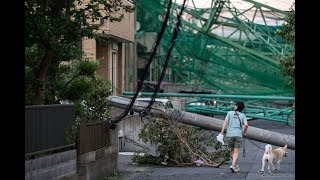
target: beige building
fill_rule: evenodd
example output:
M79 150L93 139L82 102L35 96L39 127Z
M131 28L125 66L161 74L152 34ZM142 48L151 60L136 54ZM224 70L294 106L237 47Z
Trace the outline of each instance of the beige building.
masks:
M84 38L82 41L82 49L87 57L91 58L95 60L99 60L100 64L97 73L103 76L107 80L111 81L113 88L113 95L120 95L124 91L133 91L136 85L137 79L136 67L135 32L135 13L134 12L130 13L125 13L122 21L118 22L111 22L107 20L102 20L96 23L101 26L98 32L102 35L103 39L102 41L97 41L96 39L92 39ZM129 1L123 0L124 4L128 4L134 6Z

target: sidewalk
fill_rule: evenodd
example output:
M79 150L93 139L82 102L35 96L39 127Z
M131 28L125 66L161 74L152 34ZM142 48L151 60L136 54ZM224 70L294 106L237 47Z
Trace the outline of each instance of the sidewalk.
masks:
M265 174L261 175L259 171L262 165L261 161L266 143L264 143L253 141L257 146L256 146L247 139L245 139L245 149L246 155L244 158L241 150L239 158L239 164L241 171L238 173L231 173L229 168L230 164L225 164L219 168L214 168L202 166L198 167L141 167L136 165L132 165L131 159L132 155L123 155L123 153L119 153L118 166L120 172L121 172L123 180L141 180L145 179L150 180L210 180L212 179L219 180L231 180L235 179L248 180L255 180L259 179L268 180L291 180L295 179L295 151L290 149L288 151L287 157L285 157L280 165L280 170L272 174L267 171L267 165L265 168ZM277 132L295 135L295 131L294 127L291 127L282 123L266 121L264 120L251 120L248 125L260 128L267 129ZM273 146L273 148L277 148L277 146Z

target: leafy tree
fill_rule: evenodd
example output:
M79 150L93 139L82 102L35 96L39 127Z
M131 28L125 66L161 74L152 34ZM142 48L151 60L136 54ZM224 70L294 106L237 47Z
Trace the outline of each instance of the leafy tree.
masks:
M25 0L25 42L26 88L30 87L25 95L31 96L33 99L26 99L26 103L35 104L45 104L46 92L54 91L48 82L48 74L52 74L53 79L59 70L59 66L60 62L81 59L82 54L79 43L83 37L94 38L98 38L97 31L99 27L98 23L102 19L111 21L121 21L125 12L133 12L132 6L124 5L121 1L113 0L39 0ZM47 97L50 103L54 97ZM82 83L86 82L83 78Z
M294 5L296 4L293 4L285 18L285 21L282 29L277 31L276 34L284 38L287 43L293 46L293 52L287 56L281 59L280 60L280 64L282 67L282 72L284 76L288 76L290 80L289 83L290 86L294 86L295 82L295 35L295 12Z
M156 157L150 154L146 154L145 156L134 156L133 161L142 165L152 164L155 165L162 165L165 160L167 165L174 166L190 166L195 165L197 160L202 160L204 166L219 167L224 163L229 160L229 156L230 150L227 148L222 148L220 143L216 141L214 132L202 129L199 129L193 126L178 123L174 119L166 118L161 118L151 117L144 125L139 134L139 138L144 142L149 142L157 146L157 151L160 155ZM164 158L167 157L167 160Z
M64 97L67 99L72 100L75 106L75 113L76 117L68 128L66 132L66 138L65 140L66 144L74 143L78 129L77 128L78 124L91 122L102 121L109 117L109 110L107 104L106 98L111 94L111 85L109 81L105 81L102 77L96 75L88 79L88 76L80 76L75 80L70 83L70 88L66 89ZM83 93L79 93L79 89L81 89ZM78 97L80 94L81 98Z

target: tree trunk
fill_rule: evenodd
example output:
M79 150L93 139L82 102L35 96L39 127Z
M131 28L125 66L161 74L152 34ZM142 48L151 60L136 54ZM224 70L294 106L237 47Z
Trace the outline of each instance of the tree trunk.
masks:
M53 55L53 51L51 48L47 48L45 52L44 56L42 60L39 68L37 72L36 73L36 78L40 85L35 87L36 88L36 92L34 97L33 104L37 105L41 105L44 104L45 94L44 96L45 86L45 81L49 65L52 59Z

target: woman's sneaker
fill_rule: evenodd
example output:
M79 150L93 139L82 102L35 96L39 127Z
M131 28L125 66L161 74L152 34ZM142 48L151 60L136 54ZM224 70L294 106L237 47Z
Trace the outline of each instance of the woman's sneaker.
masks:
M240 170L240 169L239 165L236 165L235 168L236 168L235 172L239 172Z
M231 172L234 173L236 172L236 167L232 165L230 167Z
M239 172L240 170L239 166L238 165L234 166L232 165L231 164L230 169L232 173Z

